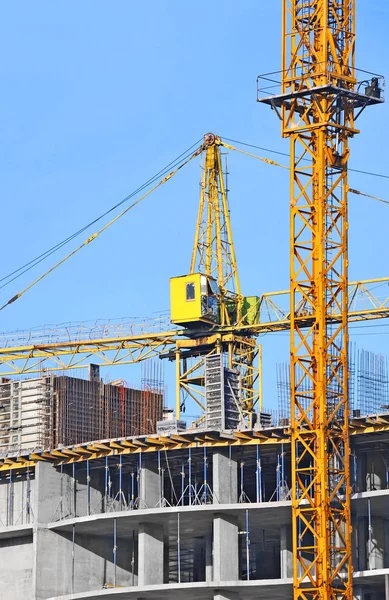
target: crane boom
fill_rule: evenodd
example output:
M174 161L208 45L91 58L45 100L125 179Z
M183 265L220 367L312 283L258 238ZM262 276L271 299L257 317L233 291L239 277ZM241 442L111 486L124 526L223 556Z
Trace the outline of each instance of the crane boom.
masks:
M91 361L102 366L132 364L157 356L161 353L172 350L179 339L185 339L185 330L175 328L168 329L169 319L161 317L157 319L144 320L141 322L128 320L118 323L90 323L7 333L0 336L0 376L40 373L44 370L51 371L86 368ZM372 321L389 317L389 293L385 291L389 284L389 278L349 282L348 295L348 322ZM256 336L275 331L287 331L291 328L289 290L261 294L255 306L256 316L255 324L249 326L242 324L233 328L242 334L249 328L252 334ZM299 316L300 328L309 327L311 318L306 301L302 298L298 298L294 312ZM229 327L218 328L216 333L229 332ZM334 321L339 321L341 315L334 313L333 317ZM386 292L381 296L377 292L382 291Z
M352 600L351 524L350 505L349 457L348 349L348 233L347 170L349 155L349 141L357 132L355 120L367 106L383 102L379 77L363 75L363 81L359 81L355 63L355 22L356 0L283 0L283 59L280 92L261 100L271 105L281 119L283 136L290 138L290 196L291 234L290 264L291 286L291 410L294 600ZM304 298L311 320L309 327L302 329L296 309L296 297ZM339 316L337 320L332 319L335 311Z

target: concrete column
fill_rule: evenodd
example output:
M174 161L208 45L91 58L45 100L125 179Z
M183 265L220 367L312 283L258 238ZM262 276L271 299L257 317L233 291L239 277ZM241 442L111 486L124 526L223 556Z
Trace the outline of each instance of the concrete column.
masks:
M387 574L385 574L385 600L389 600L389 575Z
M212 533L206 535L205 542L205 572L206 582L211 582L213 579L213 537Z
M357 540L356 544L357 550L356 570L360 571L368 569L367 560L367 555L368 533L368 523L366 517L357 517L357 528L356 532Z
M66 533L62 535L39 526L34 529L33 554L34 558L33 575L33 597L42 600L47 598L71 594L74 581L74 590L78 591L75 584L75 561L72 555L72 543L71 534ZM39 463L39 466L46 463Z
M372 516L371 521L372 528L370 545L369 552L369 569L380 569L384 568L384 551L385 543L384 520L380 517Z
M160 501L160 476L159 476L157 463L148 458L142 460L142 466L140 476L140 489L139 508L152 508L157 507Z
M234 581L239 579L239 555L238 532L238 522L236 518L218 515L215 515L214 519L213 568L213 581Z
M363 590L361 586L354 586L353 589L353 600L364 600L364 595Z
M162 526L149 524L140 524L139 528L138 547L138 586L163 584L164 580L164 532Z
M60 518L61 484L61 473L49 462L42 461L37 463L35 474L36 479L35 490L35 495L33 509L36 523L47 523Z
M366 490L369 491L376 490L380 490L385 488L385 466L380 452L372 450L367 453L366 458Z
M226 504L237 503L238 501L238 463L234 458L229 456L229 449L225 450L216 450L213 454L213 487L214 503Z
M384 557L384 568L389 568L389 519L384 519L384 550L385 548Z
M292 540L292 533L290 525L282 525L280 529L280 555L281 575L281 579L285 579L293 577L293 563Z

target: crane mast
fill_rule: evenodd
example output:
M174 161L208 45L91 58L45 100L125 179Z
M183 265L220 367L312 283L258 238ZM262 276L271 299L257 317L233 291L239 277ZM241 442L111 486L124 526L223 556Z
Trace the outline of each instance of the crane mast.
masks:
M379 76L359 82L355 64L355 0L283 0L283 58L280 93L259 100L271 105L281 119L283 137L290 138L290 204L291 399L292 485L294 577L294 598L308 600L352 600L351 519L350 513L348 361L348 237L347 170L349 155L349 139L358 133L354 122L367 105L382 102ZM295 309L296 297L303 297L312 319L311 327L303 329L299 324ZM341 316L335 324L332 316L335 309Z

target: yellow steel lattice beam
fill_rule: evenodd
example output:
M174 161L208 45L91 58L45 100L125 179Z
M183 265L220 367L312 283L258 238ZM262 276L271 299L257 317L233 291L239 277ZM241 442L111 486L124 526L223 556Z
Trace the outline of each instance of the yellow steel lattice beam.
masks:
M5 376L23 374L33 374L45 371L63 371L68 369L85 368L92 362L104 366L135 363L174 349L178 340L187 341L187 331L174 329L163 331L158 331L162 326L167 326L169 319L162 318L157 319L119 323L92 324L88 323L71 326L64 326L4 334L0 338L0 375ZM357 322L385 318L389 318L389 277L349 283L348 290L348 318L350 322ZM257 315L255 324L250 326L239 324L233 328L235 333L243 335L248 331L255 336L274 331L288 331L291 325L290 312L290 297L288 289L282 291L263 294L253 308ZM296 294L294 311L295 319L301 329L309 327L312 322L312 311L309 304L305 298ZM341 318L339 311L334 309L332 320L337 323ZM224 333L232 329L227 326L215 330Z

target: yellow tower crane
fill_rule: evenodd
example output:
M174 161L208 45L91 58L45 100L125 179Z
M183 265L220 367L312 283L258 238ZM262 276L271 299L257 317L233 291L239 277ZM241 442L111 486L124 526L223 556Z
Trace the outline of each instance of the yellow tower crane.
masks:
M222 165L221 140L213 134L207 134L204 139L204 161L198 215L190 271L188 275L172 278L170 293L172 323L185 326L188 338L177 340L174 355L176 362L176 414L179 419L184 397L188 396L197 402L208 418L208 426L214 426L225 421L214 420L206 406L206 362L212 355L214 364L220 363L224 379L237 374L237 387L232 391L232 381L226 379L226 386L231 388L232 402L235 406L236 424L244 421L250 423L259 399L259 370L258 359L259 347L251 331L239 331L239 327L250 327L255 319L255 307L258 302L258 297L243 297L241 293L230 220L225 177Z
M290 138L291 232L290 268L291 280L291 415L294 577L294 600L352 600L351 520L350 516L348 362L348 179L349 139L359 132L354 124L365 107L383 102L381 77L357 71L355 67L355 24L356 0L283 0L283 55L280 91L258 98L271 106L281 119L283 136ZM312 317L311 325L303 330L295 311L296 297L303 297ZM276 84L272 74L265 78L269 87ZM334 310L341 317L334 323Z

